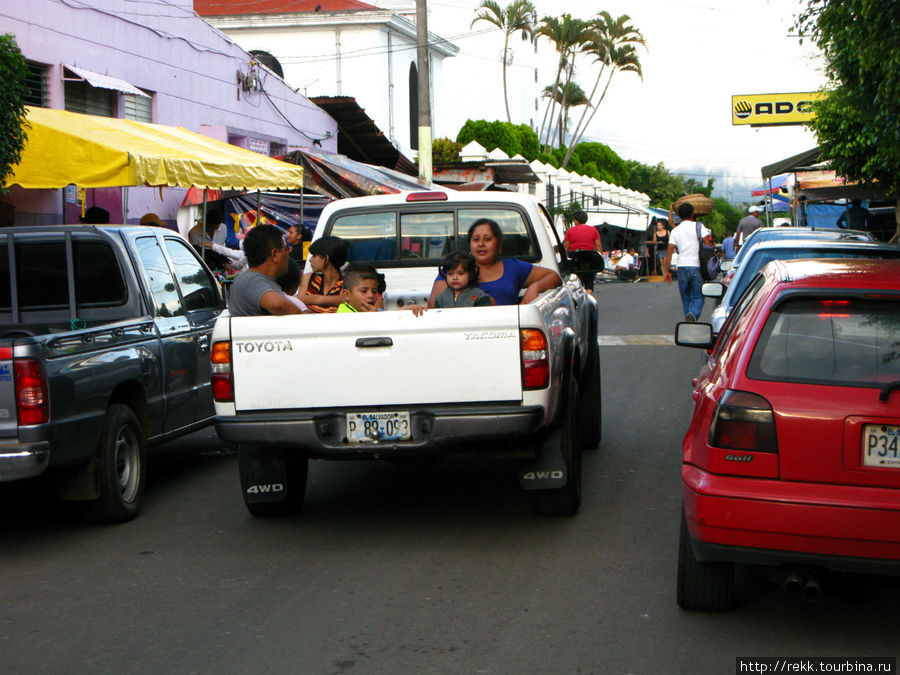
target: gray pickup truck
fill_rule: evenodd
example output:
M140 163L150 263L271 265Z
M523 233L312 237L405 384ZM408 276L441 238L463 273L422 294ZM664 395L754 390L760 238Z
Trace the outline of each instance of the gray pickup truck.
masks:
M211 423L214 411L210 385L209 334L225 304L219 283L185 240L176 233L159 228L132 226L78 226L15 227L0 232L0 483L47 474L60 498L84 502L88 518L100 522L124 522L138 514L146 483L146 445L167 440Z

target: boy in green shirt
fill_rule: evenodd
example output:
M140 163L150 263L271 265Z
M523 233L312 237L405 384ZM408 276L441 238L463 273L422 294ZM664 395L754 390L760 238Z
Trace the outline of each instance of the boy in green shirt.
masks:
M378 311L378 274L374 267L368 265L354 264L345 272L341 294L342 303L338 306L337 313L345 313ZM413 311L416 316L421 316L426 307L418 305L409 305L403 308Z

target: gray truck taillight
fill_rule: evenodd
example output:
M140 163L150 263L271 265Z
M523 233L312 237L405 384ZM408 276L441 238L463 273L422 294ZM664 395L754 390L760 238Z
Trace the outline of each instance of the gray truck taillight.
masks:
M718 402L709 431L708 438L709 446L741 450L770 452L777 453L777 437L773 411L768 401L761 396L748 392L733 390L728 390Z
M214 400L220 402L234 402L234 392L232 372L231 349L231 341L220 341L213 344L210 354L211 366L211 383Z
M49 410L47 384L43 369L39 361L35 359L14 359L13 364L18 425L22 426L33 425L46 423L49 419Z
M540 330L530 329L520 330L521 342L522 376L523 388L527 390L544 388L549 385L550 375L550 370L548 354L548 347L546 337Z

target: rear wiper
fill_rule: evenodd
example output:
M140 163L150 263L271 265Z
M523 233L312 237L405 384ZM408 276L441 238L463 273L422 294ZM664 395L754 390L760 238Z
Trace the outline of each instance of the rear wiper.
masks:
M900 389L900 380L897 380L887 384L884 388L881 389L879 396L879 400L882 402L887 402L889 395L891 391L896 389Z

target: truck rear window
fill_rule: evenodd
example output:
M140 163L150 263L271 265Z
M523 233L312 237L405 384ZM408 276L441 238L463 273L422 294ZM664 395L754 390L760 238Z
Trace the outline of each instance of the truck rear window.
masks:
M748 377L761 380L862 387L881 387L900 378L900 298L886 299L816 299L788 300L773 310L756 345L748 370Z
M348 243L348 261L353 262L361 261L378 264L407 264L419 262L432 266L438 264L443 257L458 250L468 250L467 234L469 228L477 219L488 218L496 221L503 232L501 257L519 257L533 261L538 259L538 249L523 214L515 209L485 207L451 209L440 211L413 210L402 212L394 210L369 213L349 213L335 218L328 234L339 237Z
M42 310L66 308L69 304L68 267L64 242L16 243L15 250L15 265L18 302L20 311ZM127 298L126 289L115 253L107 244L99 242L73 241L74 281L76 301L79 307L92 307L115 306L125 303ZM8 248L3 244L0 248L0 278L10 279ZM11 311L11 295L8 284L3 283L4 289L0 293L0 311Z

